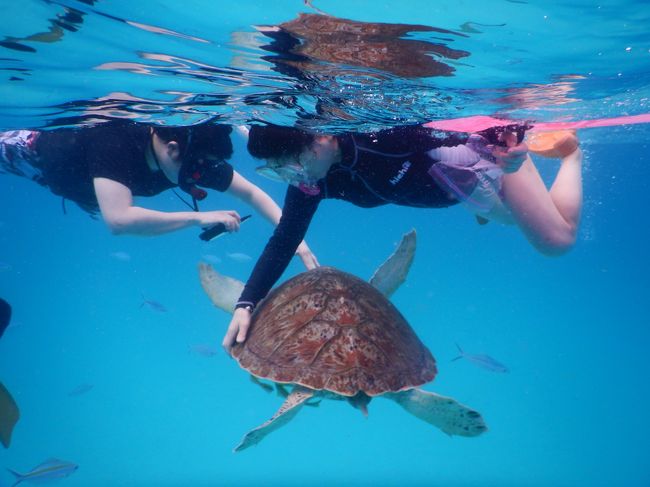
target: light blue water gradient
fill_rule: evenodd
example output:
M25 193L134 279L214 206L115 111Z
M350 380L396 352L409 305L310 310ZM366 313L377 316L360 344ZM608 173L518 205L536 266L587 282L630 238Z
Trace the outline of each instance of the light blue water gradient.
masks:
M317 408L305 408L292 423L240 455L230 452L245 431L269 418L283 400L256 387L224 352L210 358L191 352L195 344L218 345L230 317L213 308L199 286L196 267L201 259L219 260L219 272L245 280L255 261L236 262L227 254L240 253L257 258L272 228L256 216L236 234L203 244L191 230L153 239L115 237L69 202L65 216L58 198L20 177L0 176L0 293L14 307L14 320L0 344L0 379L15 396L22 413L10 449L0 451L0 465L24 472L51 456L75 462L81 467L62 486L285 485L592 486L650 486L648 463L650 393L648 372L650 273L648 215L648 126L583 130L580 135L585 153L585 205L579 241L571 253L558 259L537 255L516 230L492 223L480 228L463 209L425 210L392 207L364 210L334 200L323 203L307 238L320 261L367 278L391 252L402 234L416 227L419 249L408 280L392 299L439 361L439 375L427 389L452 396L482 412L491 430L479 438L451 438L416 420L389 401L374 399L367 419L343 402L324 402ZM293 88L291 80L269 70L257 49L233 41L233 32L255 33L252 25L281 23L311 9L300 1L180 2L43 2L6 3L3 36L17 39L48 30L64 5L86 13L76 32L66 31L58 42L21 41L36 48L35 54L2 48L1 128L44 126L83 111L64 103L124 93L146 101L140 106L124 105L115 113L150 120L193 122L218 113L232 123L257 118L290 123L309 110L309 92L299 101L300 109L243 105L244 95ZM458 32L467 21L479 32L454 40L453 47L473 52L456 66L456 77L390 81L396 91L354 107L359 127L384 126L395 114L408 121L497 112L543 120L578 119L648 112L649 39L647 2L623 1L588 2L440 1L343 2L322 0L315 5L333 15L369 22L398 22L436 26ZM143 53L166 54L215 67L260 64L235 76L173 71L170 61L146 60L155 68L151 74L97 67L109 63L145 63ZM239 138L233 159L238 171L262 185L277 201L283 200L283 185L259 180ZM456 357L456 342L469 352L489 354L512 369L508 374L492 374ZM225 105L183 104L179 93L230 94ZM183 210L183 206L172 193L142 201L154 209ZM212 193L203 206L250 211L234 200ZM145 30L114 18L168 29L206 42ZM542 173L550 179L558 162L537 159ZM402 102L416 84L422 89L414 107ZM143 297L165 304L166 314L141 305ZM81 383L95 386L85 394L71 397L67 394ZM435 99L434 92L450 94L434 108L418 101ZM12 476L2 471L0 483L9 485ZM294 261L285 276L302 271ZM368 93L379 93L384 84L377 82ZM521 99L503 100L511 92ZM11 66L31 71L8 71Z

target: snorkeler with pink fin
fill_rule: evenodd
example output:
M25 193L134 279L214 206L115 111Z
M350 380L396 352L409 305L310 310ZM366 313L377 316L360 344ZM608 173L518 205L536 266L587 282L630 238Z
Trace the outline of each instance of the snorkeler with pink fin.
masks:
M340 199L361 207L369 208L390 204L426 208L442 208L461 203L473 212L480 224L492 220L516 225L535 249L546 255L562 255L573 247L577 236L582 206L582 155L575 129L650 122L650 114L575 122L540 123L512 121L483 116L431 122L424 125L403 126L368 134L352 133L337 135L318 134L290 127L255 126L250 130L248 148L252 156L267 162L257 170L260 174L288 183L282 219L257 262L244 288L223 341L223 346L229 351L233 343L245 341L249 326L251 313L285 270L297 245L301 242L321 201L327 199ZM548 189L528 152L542 156L562 159L553 182Z
M443 208L461 204L473 212L480 224L492 220L517 226L536 250L546 255L562 255L575 244L582 205L582 154L576 137L571 131L561 135L561 144L541 139L536 140L540 149L548 145L562 149L554 152L562 160L552 185L547 188L529 155L525 139L533 124L482 117L458 122L461 128L424 125L399 126L373 133L320 134L294 128L269 125L251 127L247 148L253 157L265 160L266 164L257 169L260 174L288 183L282 219L259 259L241 295L223 344L227 351L234 341L244 342L250 321L250 314L285 270L295 249L304 236L320 203L327 199L340 199L360 207L371 208L389 204L422 208Z

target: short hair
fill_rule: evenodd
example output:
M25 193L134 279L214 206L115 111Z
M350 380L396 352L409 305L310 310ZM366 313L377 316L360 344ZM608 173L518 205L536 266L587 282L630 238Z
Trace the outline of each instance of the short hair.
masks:
M232 129L231 125L208 123L191 126L176 126L172 127L164 126L154 126L153 130L163 141L167 142L174 141L178 143L180 152L183 159L192 159L209 156L222 160L227 160L232 156L233 150L232 142L230 136Z
M248 151L255 158L262 159L292 157L300 154L314 142L316 134L292 127L287 127L275 125L255 125L249 130L248 147Z

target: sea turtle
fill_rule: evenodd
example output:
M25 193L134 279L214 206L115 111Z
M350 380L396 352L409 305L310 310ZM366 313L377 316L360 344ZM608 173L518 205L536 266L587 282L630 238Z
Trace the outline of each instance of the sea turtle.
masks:
M292 278L270 292L253 313L247 341L233 347L232 354L240 366L257 378L294 386L285 401L272 418L247 433L234 451L239 451L256 444L272 431L285 424L312 398L346 399L367 415L366 406L373 397L379 396L391 399L419 418L439 428L449 435L477 436L487 429L480 414L450 398L416 388L434 379L437 371L434 358L403 317L387 298L404 279L412 261L415 248L415 231L404 236L397 251L377 270L370 284L352 275L330 267L320 267ZM232 310L233 298L241 289L242 283L218 274L208 264L199 264L202 285L215 304L222 309Z

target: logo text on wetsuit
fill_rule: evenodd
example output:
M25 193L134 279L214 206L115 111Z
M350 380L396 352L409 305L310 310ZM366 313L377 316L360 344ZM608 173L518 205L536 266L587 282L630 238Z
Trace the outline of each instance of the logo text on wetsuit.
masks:
M394 177L389 180L389 182L393 185L395 185L399 183L401 179L402 179L409 169L411 165L411 161L405 161L402 165L401 169L398 172Z

